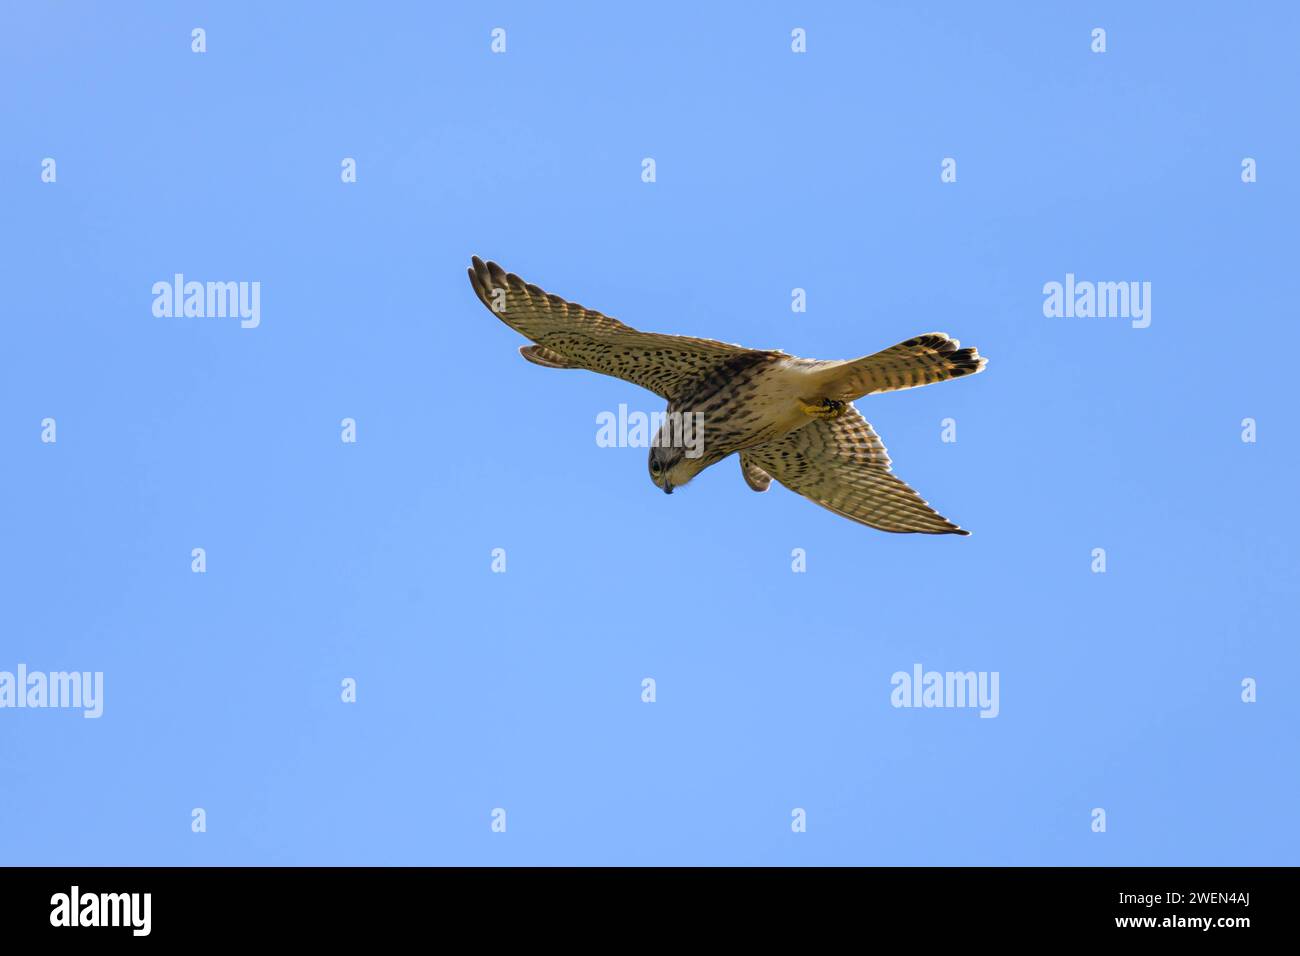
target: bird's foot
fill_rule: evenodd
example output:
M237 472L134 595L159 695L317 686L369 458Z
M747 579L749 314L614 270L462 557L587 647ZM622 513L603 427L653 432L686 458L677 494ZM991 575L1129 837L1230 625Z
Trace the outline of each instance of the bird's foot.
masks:
M827 398L811 403L798 399L798 404L802 412L814 418L831 420L839 418L847 412L848 402Z

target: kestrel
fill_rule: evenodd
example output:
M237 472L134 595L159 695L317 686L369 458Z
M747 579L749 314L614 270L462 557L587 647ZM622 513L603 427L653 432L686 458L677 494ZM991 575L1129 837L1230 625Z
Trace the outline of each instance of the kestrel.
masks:
M745 482L756 492L766 491L773 477L792 491L846 518L884 531L936 534L970 534L934 511L919 495L891 472L891 463L881 439L852 403L863 396L958 378L984 370L986 359L943 333L925 333L866 357L843 361L813 360L706 339L645 332L551 294L492 263L473 257L468 275L477 297L503 322L536 344L519 348L526 360L548 368L589 370L623 379L652 391L668 401L666 430L675 412L702 416L704 440L694 457L661 430L649 453L650 480L667 494L690 481L697 473L736 452Z

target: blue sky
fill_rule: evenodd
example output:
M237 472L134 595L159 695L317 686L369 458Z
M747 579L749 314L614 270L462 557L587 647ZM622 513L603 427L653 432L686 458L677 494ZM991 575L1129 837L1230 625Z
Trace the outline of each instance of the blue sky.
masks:
M0 23L0 197L8 331L0 362L0 670L104 672L104 711L0 709L0 864L1293 864L1298 863L1294 484L1297 433L1290 344L1295 322L1297 11L1285 3L1168 9L1124 4L661 4L616 10L590 5L27 4L7 4ZM600 411L661 408L660 399L616 379L529 366L515 352L524 341L482 309L464 277L472 253L633 325L825 358L857 357L925 331L947 331L991 360L977 377L860 401L905 479L971 538L882 534L841 519L780 488L751 494L731 458L669 498L650 484L643 449L596 446ZM262 321L154 316L152 286L179 273L196 280L260 282ZM1001 711L893 708L891 675L913 669L998 673ZM1078 280L1151 282L1151 322L1043 315L1045 283ZM791 289L806 289L807 312L791 312ZM791 52L793 28L807 30L807 53Z

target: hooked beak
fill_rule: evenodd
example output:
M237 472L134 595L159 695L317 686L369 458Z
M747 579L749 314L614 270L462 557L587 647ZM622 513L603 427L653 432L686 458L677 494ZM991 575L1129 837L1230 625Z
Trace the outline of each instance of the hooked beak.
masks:
M666 494L672 494L674 486L668 481L667 482L666 478L663 484L663 489Z

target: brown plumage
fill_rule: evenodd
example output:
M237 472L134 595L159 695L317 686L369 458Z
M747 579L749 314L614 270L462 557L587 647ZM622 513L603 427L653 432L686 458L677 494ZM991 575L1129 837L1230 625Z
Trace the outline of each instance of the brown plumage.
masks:
M668 493L726 456L739 451L743 478L754 491L765 491L773 478L797 493L844 517L885 531L939 534L969 534L936 512L892 472L890 460L878 435L850 402L869 394L913 387L976 373L984 369L987 360L942 333L927 333L853 361L823 361L798 358L776 350L755 350L707 339L644 332L550 294L491 263L474 256L468 277L478 298L504 322L536 344L519 349L526 359L542 367L587 369L620 378L655 392L668 401L668 413L702 414L705 432L702 452L697 458L666 442L650 449L651 481Z

